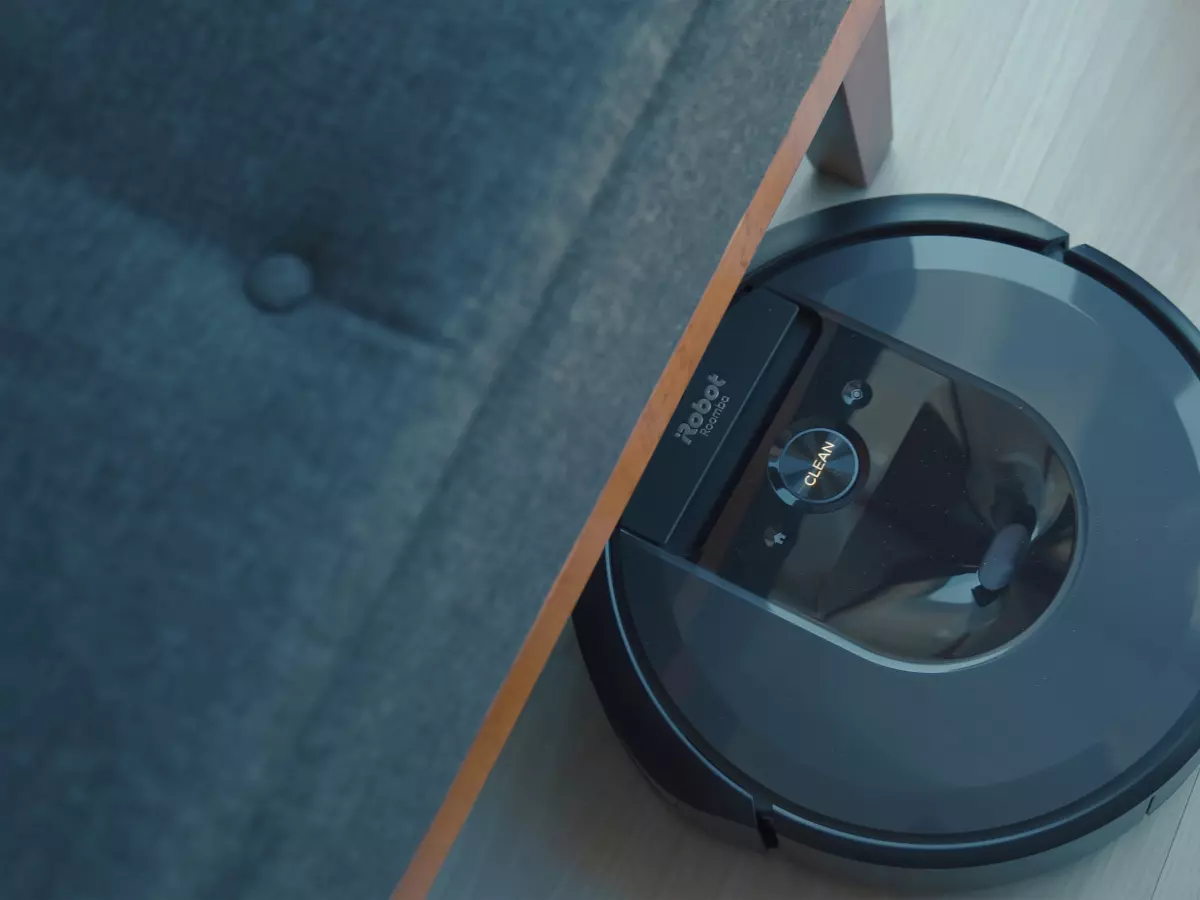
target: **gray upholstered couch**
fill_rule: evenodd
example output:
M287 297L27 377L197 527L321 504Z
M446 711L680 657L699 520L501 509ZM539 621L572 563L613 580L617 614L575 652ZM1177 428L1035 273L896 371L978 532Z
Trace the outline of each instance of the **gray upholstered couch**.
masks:
M815 70L849 0L458 0L454 2L7 0L0 5L0 898L10 899L382 898L400 876Z

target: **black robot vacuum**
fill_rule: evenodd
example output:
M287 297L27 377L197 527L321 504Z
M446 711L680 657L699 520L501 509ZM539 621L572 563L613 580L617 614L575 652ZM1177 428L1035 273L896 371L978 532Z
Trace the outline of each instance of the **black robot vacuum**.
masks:
M579 603L574 622L586 664L611 723L646 776L677 806L726 836L892 883L973 883L1019 877L1094 849L1160 806L1200 759L1200 334L1180 312L1139 276L1040 218L1000 202L960 196L901 196L838 206L771 231L715 335Z

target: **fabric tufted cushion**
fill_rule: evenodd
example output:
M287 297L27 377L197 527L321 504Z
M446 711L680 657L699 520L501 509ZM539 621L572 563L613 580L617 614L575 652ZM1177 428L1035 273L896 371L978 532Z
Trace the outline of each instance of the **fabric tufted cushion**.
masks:
M0 707L0 896L18 898L383 897L404 869L827 46L848 0L474 1L424 4L378 0L281 0L275 4L10 0L0 11ZM312 295L274 307L255 292L257 266L284 253L303 263Z

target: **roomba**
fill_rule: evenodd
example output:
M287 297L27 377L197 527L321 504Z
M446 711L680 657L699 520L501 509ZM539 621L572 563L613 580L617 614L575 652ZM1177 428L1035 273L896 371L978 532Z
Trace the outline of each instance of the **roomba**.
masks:
M1186 318L1142 278L1037 216L995 201L955 196L902 196L835 207L771 231L721 322L574 614L579 644L608 718L642 771L675 805L729 837L886 880L984 881L1016 877L1084 853L1156 810L1198 763L1200 723L1200 336Z

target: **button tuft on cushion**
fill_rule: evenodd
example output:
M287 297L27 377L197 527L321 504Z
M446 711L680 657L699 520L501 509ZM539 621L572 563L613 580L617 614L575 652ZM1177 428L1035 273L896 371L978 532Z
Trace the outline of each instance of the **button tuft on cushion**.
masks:
M259 260L249 270L245 284L245 291L248 298L256 307L268 312L284 312L295 308L313 293L313 274L309 265L299 257L288 253L277 253Z

